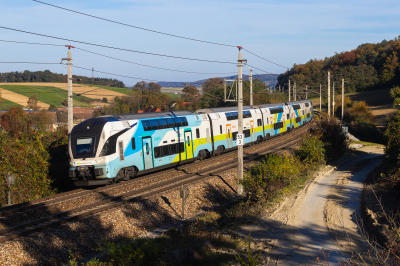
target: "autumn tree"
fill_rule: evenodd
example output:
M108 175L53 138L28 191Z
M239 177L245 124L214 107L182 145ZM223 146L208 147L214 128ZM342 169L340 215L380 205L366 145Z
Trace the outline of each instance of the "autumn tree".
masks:
M222 78L209 78L211 79L207 79L202 85L202 91L205 92L209 91L210 90L216 90L220 89L224 87L223 80Z
M149 82L151 83L148 83L148 90L151 92L161 92L161 88L163 88L158 84L153 82Z
M195 100L195 98L199 96L199 91L196 87L189 85L186 84L182 91L183 97L185 101L187 101L191 102Z
M33 110L39 110L37 97L36 96L35 94L32 94L31 97L29 97L27 104L27 108Z
M53 104L51 104L48 109L50 111L58 111L58 108Z

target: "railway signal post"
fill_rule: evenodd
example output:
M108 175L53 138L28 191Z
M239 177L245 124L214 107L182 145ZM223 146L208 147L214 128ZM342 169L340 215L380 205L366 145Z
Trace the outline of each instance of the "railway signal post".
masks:
M242 70L243 62L247 62L247 60L243 60L242 57L241 51L242 47L238 46L239 50L238 59L238 98L237 96L238 104L238 138L243 135L243 105L242 78ZM237 173L239 182L244 179L243 178L243 145L238 145L238 168ZM243 185L239 184L237 190L237 192L240 196L243 192Z
M62 61L67 60L68 62L68 82L67 80L68 88L68 134L70 134L72 130L73 126L73 104L72 81L72 60L70 48L74 48L76 47L69 45L64 46L67 47L68 47L68 51L67 58L62 58Z

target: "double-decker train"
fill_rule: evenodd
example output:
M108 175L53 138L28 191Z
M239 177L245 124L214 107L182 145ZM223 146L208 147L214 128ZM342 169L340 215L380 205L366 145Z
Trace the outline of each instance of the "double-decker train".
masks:
M223 107L219 108L200 109L193 113L188 111L171 111L154 113L126 114L93 118L84 121L74 127L69 136L69 150L70 158L69 175L77 186L88 186L108 184L123 180L128 180L139 174L150 172L188 162L198 159L202 160L209 156L216 156L226 151L237 148L238 120L238 112L237 107ZM265 140L271 137L291 130L313 120L313 107L310 99L300 101L243 107L243 131L245 145Z

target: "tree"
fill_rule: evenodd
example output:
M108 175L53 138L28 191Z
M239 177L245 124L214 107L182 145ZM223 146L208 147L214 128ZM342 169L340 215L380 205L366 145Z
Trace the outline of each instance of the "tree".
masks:
M108 103L108 99L105 97L103 97L102 102L104 103Z
M58 111L58 108L53 104L51 104L48 109L50 111Z
M68 100L66 99L64 100L60 103L64 106L68 106Z
M40 108L38 106L38 102L37 98L35 94L32 94L31 97L29 97L27 104L27 108L33 110L39 110Z
M185 85L184 89L182 91L184 98L185 101L190 101L190 102L194 101L195 98L199 96L199 92L197 88L193 86L189 85Z
M146 91L147 89L147 83L144 81L139 81L141 82L137 82L134 86L133 89L136 90Z
M211 79L207 79L202 85L202 88L203 92L206 92L213 89L220 89L224 87L223 80L222 78L209 78Z
M161 88L162 88L159 84L152 82L151 81L148 85L148 90L151 92L161 92Z

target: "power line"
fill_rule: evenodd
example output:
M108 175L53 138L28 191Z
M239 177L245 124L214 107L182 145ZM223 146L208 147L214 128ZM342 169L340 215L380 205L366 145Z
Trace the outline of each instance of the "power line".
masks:
M6 62L0 61L0 63L5 63L20 64L55 64L60 65L60 63L51 63L35 62Z
M65 41L72 42L89 45L94 46L111 49L124 51L149 55L178 59L196 61L214 63L228 64L232 64L235 65L236 63L220 61L201 59L192 58L175 56L169 55L159 54L153 53L134 50L128 49L109 46L79 41L73 40L57 37L31 32L15 29L2 26L0 26L0 28L23 33L44 37L56 39Z
M282 65L278 64L264 58L253 53L246 49L242 48L245 52L246 51L251 54L270 63L274 64L278 66L283 67L288 69L289 68Z
M178 70L172 69L164 68L153 66L142 64L125 60L116 58L109 56L101 54L86 50L81 48L75 47L75 49L82 50L82 51L90 53L108 58L124 62L134 64L141 66L158 69L163 70L178 72L184 73L201 74L205 74L209 75L214 74L225 74L227 75L232 74L237 72L221 73L209 73L195 72ZM2 42L16 43L23 44L35 45L50 46L65 47L65 45L50 44L38 43L24 42L14 41L4 40L0 40Z
M100 56L116 60L121 61L127 63L133 64L146 67L158 69L163 70L178 72L184 73L201 74L208 74L206 75L215 74L224 74L228 75L229 74L235 73L237 72L223 73L208 73L196 72L177 70L171 69L158 67L147 65L129 61L101 54L90 51L83 49L75 47L76 49L84 51L90 53Z
M46 5L64 10L82 15L113 23L121 25L138 29L168 36L173 37L199 42L217 45L229 47L237 47L236 45L232 45L213 42L196 39L167 33L149 29L144 28L128 24L115 21L108 19L103 18L92 15L77 11L69 9L54 5L43 2L36 0L32 0L35 2L40 3Z

